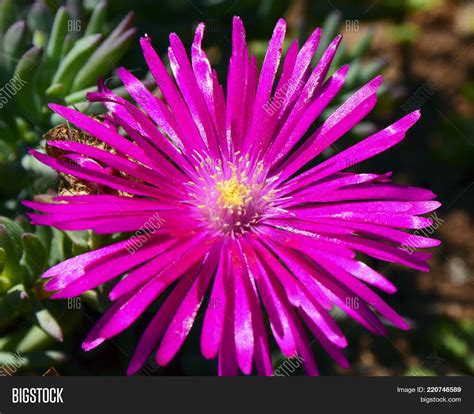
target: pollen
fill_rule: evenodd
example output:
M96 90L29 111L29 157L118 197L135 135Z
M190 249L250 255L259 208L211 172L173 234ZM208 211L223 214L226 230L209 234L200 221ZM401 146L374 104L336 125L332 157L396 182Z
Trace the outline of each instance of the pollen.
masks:
M201 223L214 233L226 236L236 237L252 229L264 217L268 216L272 211L272 204L275 194L271 187L271 181L266 178L262 162L257 162L252 166L249 162L248 156L242 157L236 152L231 159L224 162L203 157L199 161L196 169L198 177L189 187L189 199L188 203L197 208L196 217Z
M246 205L249 200L251 192L251 187L244 182L240 181L234 171L234 173L230 179L220 181L216 183L216 188L218 192L219 196L218 200L223 208L240 208Z

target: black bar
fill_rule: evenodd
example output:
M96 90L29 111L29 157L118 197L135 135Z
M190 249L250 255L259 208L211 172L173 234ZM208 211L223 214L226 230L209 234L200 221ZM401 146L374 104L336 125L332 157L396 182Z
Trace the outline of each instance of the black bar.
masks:
M165 413L197 412L201 413L254 412L270 413L275 412L298 413L354 413L373 414L474 413L474 377L297 377L277 378L241 377L233 378L199 377L5 377L0 379L0 414L29 413L66 413L70 414L117 413L135 414L148 412ZM64 403L12 403L12 389L19 388L64 388L60 395ZM438 402L422 402L420 398L437 398ZM55 391L48 391L46 395L56 396ZM21 391L22 396L28 392Z

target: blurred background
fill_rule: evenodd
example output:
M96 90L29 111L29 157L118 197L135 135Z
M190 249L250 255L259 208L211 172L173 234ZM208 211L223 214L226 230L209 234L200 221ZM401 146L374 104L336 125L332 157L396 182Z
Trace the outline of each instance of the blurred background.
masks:
M412 323L412 331L391 330L389 337L374 337L340 313L335 315L349 341L346 353L352 368L343 370L331 362L316 341L313 347L323 375L472 375L474 371L474 77L474 5L473 1L425 0L312 1L308 0L171 0L97 1L93 0L47 1L0 0L0 273L0 371L7 375L123 375L139 336L154 309L126 332L87 354L79 345L107 306L107 286L73 301L49 301L39 277L49 265L113 241L82 232L65 232L28 225L20 201L55 188L58 178L49 170L32 161L26 148L44 145L43 134L61 122L45 106L52 101L70 104L88 113L99 113L101 108L84 102L84 93L94 88L99 75L118 93L123 93L113 71L122 64L154 88L140 52L138 37L147 33L162 56L166 53L169 32L176 32L189 47L197 24L205 21L207 28L204 46L223 83L231 47L231 17L238 14L245 23L250 49L261 61L277 18L284 17L289 24L286 47L295 36L303 41L316 26L325 28L319 51L339 32L344 38L332 69L349 62L352 67L338 103L377 74L382 73L385 79L376 109L333 149L339 151L419 107L423 115L404 141L395 148L351 169L358 171L381 173L394 170L394 182L430 188L443 204L430 231L444 243L432 251L431 272L423 273L384 263L370 263L398 286L398 293L385 299ZM150 360L138 375L215 375L216 363L204 360L199 351L199 322L177 358L165 369ZM276 350L273 356L275 369L285 360ZM298 367L293 375L303 374Z

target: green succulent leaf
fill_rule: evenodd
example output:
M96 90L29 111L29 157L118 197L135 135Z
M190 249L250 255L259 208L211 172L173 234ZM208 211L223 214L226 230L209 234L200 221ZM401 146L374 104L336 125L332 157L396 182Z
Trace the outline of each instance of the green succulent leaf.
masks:
M68 20L71 18L65 7L60 7L56 13L49 40L48 45L46 51L46 56L52 61L56 62L60 61L63 45L68 32Z
M84 5L82 0L67 0L66 2L66 6L68 10L70 10L71 15L72 19L77 20L82 20L84 16Z
M321 58L323 52L338 33L339 26L341 21L341 17L339 12L333 11L325 20L322 29L322 34L321 39L318 46L318 49L313 59L313 65L317 63Z
M22 239L24 251L21 263L24 267L25 272L28 276L28 280L32 286L37 276L44 272L47 262L47 253L38 236L31 233L24 233L21 237ZM24 283L27 283L26 279Z
M26 21L20 20L11 25L5 34L3 38L3 58L5 61L5 65L8 71L13 70L26 47L27 31Z
M29 312L32 308L31 299L30 295L26 291L23 285L19 284L8 290L4 295L0 296L0 329L10 325L19 317L24 314Z
M15 14L14 1L12 0L4 0L0 2L0 30L3 32L9 27L11 26L15 19Z
M22 353L36 352L46 348L54 344L55 343L54 339L43 330L36 325L32 325L30 324L24 331L22 330L16 339L15 350Z
M27 17L28 26L33 33L37 31L48 34L51 27L52 21L52 17L48 7L43 1L37 0L33 5L30 10Z
M359 58L366 54L369 51L372 44L372 39L373 35L372 31L368 30L356 44L352 51L351 50L350 58L351 60Z
M25 142L35 145L39 143L42 133L57 124L58 119L53 116L48 106L49 102L64 103L64 98L77 92L95 88L99 77L106 77L115 66L126 51L132 40L134 32L132 28L133 14L128 15L105 37L110 25L107 21L107 1L69 0L66 5L58 8L47 0L36 0L29 9L25 9L23 1L11 0L0 0L0 52L4 58L0 60L0 83L5 84L14 80L16 86L20 83L18 92L6 103L2 101L2 119L0 125L0 179L3 174L3 170L11 167L10 163L15 164L16 150L21 149ZM85 94L75 98L75 103L80 103L90 113L102 112L104 108L99 105L90 105L85 103ZM17 130L17 119L23 119L28 125L27 130ZM3 156L1 147L8 147L9 161ZM19 184L24 181L25 173L20 169ZM3 189L11 185L2 180L0 186ZM11 143L11 147L4 145L4 141ZM15 185L14 192L23 185Z
M57 341L62 342L63 340L63 333L61 328L58 322L46 307L43 307L39 301L35 299L33 302L33 312L29 318L32 323L40 328L47 334Z
M0 217L0 246L5 252L3 263L2 276L7 278L14 284L21 281L21 267L19 263L23 252L23 248L21 242L21 235L22 231L21 226L5 217Z
M367 82L378 74L383 70L387 63L384 59L376 59L367 63L360 68L358 77L361 83L365 83Z
M64 42L61 53L61 59L63 59L69 52L73 47L75 43L75 40L72 34L68 33L64 41Z
M97 49L77 75L72 86L73 91L84 89L89 86L95 84L100 75L111 70L115 66L118 61L124 54L130 45L136 33L136 29L129 29L133 19L133 14L129 13L117 27Z
M87 36L77 41L77 42L71 50L62 61L52 81L53 84L59 84L63 85L63 91L65 95L70 91L72 83L76 75L81 69L81 68L88 59L94 52L97 46L103 37L99 34L92 35Z
M5 293L10 289L12 285L11 281L7 278L2 276L0 276L0 294L4 294ZM5 253L3 249L0 249L0 255L2 254L4 255Z
M47 96L53 99L57 98L61 98L65 95L64 89L64 85L61 83L55 83L48 87L48 88L45 93Z
M36 118L38 115L39 107L35 90L34 82L35 76L40 66L41 59L43 54L43 48L36 46L34 46L26 52L21 58L15 70L14 77L22 84L15 97L15 101L19 107L30 115L31 117Z
M86 36L99 33L103 33L103 29L105 25L106 19L106 14L107 4L105 1L101 1L101 2L97 4L93 11L88 24L85 31L84 35Z
M360 70L362 66L360 59L355 59L357 60L353 61L348 72L345 83L345 88L350 89L354 88L354 87L357 83L359 76Z
M0 352L0 364L12 371L13 373L20 369L43 368L47 368L64 362L68 359L64 353L56 351L47 351L45 352L33 352L29 353L13 352Z

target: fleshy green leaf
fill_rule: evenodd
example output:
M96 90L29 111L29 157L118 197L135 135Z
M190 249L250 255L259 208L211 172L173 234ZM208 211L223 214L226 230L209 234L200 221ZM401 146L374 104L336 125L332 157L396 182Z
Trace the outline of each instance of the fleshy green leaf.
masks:
M64 7L60 7L57 12L55 18L52 28L51 33L46 51L46 56L53 61L56 62L60 61L63 45L68 32L68 21L70 17L68 13Z
M25 268L29 276L30 283L33 283L38 276L45 270L47 258L47 254L45 249L40 240L35 234L29 233L25 233L21 236L22 239L24 251L21 263Z
M103 29L105 24L106 16L107 3L104 1L100 1L94 9L90 18L89 22L87 26L84 34L85 36L94 34L99 33L103 33Z
M64 353L56 351L48 351L44 352L24 353L18 352L14 353L6 352L0 352L0 364L4 366L4 370L6 369L10 371L10 375L12 375L20 369L37 368L47 368L66 361L67 357Z
M43 49L40 47L34 46L25 53L21 58L15 70L15 77L21 85L15 97L15 100L19 107L29 114L33 119L37 117L39 109L34 87L34 79L38 69L40 66L41 58L43 54Z
M5 60L5 64L8 70L12 70L16 65L22 53L26 47L26 36L27 32L26 21L20 20L11 25L5 34L3 38L3 59Z
M49 310L41 305L39 301L33 299L33 310L34 314L29 316L30 321L38 326L46 333L54 339L61 342L63 341L63 335L62 330L59 324Z
M80 71L74 81L72 91L78 91L96 83L99 76L110 71L127 50L132 41L135 36L136 29L129 29L133 19L133 14L129 13L117 27L104 41Z
M0 2L0 30L2 33L13 23L15 18L15 14L14 1L12 0L4 0Z
M43 1L37 0L33 5L30 10L27 17L28 26L32 32L39 31L39 32L48 33L51 27L52 21L52 17L48 7Z
M103 37L99 34L95 34L78 40L72 49L62 61L57 71L52 80L52 84L62 84L64 93L67 94L76 75L87 60L93 53Z

